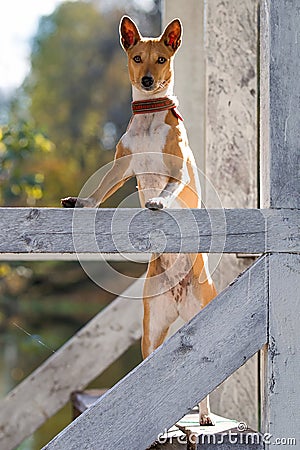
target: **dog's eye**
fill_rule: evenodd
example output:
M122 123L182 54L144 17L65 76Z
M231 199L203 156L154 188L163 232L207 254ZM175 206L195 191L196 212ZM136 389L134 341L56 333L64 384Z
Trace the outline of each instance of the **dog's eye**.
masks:
M165 58L161 56L162 57L157 58L159 59L157 60L158 64L164 64L166 62L166 58Z
M137 63L141 63L142 61L140 56L138 55L137 55L132 59Z

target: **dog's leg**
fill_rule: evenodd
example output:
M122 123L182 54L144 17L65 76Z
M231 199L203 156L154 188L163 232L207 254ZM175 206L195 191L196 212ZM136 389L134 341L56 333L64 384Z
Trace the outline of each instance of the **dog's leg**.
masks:
M186 296L180 304L179 307L179 312L180 316L184 321L188 322L217 295L215 287L211 279L207 263L207 256L202 254L190 254L193 276L192 283L187 288ZM211 415L209 400L209 396L208 396L199 403L199 421L200 425L210 426L214 425Z
M145 207L152 210L156 210L161 209L168 208L174 200L178 198L178 196L184 187L183 182L175 180L176 181L169 181L164 189L158 197L151 198L145 203Z
M152 198L147 201L145 205L148 209L156 210L170 207L170 206L175 199L178 199L178 197L186 185L188 185L190 181L186 161L176 156L170 155L165 155L165 164L169 171L170 177L166 185L158 197Z
M168 280L160 264L159 258L150 261L144 286L144 294L143 298L144 310L143 326L142 349L143 358L145 358L155 350L159 346L162 344L166 337L170 326L178 318L178 311L170 289L168 292Z
M112 167L103 178L97 188L90 196L85 198L73 197L67 197L61 200L62 206L66 208L83 207L93 207L98 206L102 203L115 192L129 179L134 176L133 172L129 170L131 159L131 155L126 152L122 145L119 142L117 149L114 162Z
M142 344L142 353L144 359L163 343L173 322L177 319L178 313L171 292L169 291L153 297L144 297L143 301L144 305L143 331ZM148 281L146 279L145 285Z
M200 425L210 426L215 425L211 417L211 414L209 400L209 396L205 397L199 404L199 421ZM201 309L201 305L199 301L197 306L197 303L195 297L193 303L193 308L188 309L187 304L189 303L189 299L187 299L186 304L181 307L184 308L184 312L179 308L180 317L187 322L193 318Z
M210 405L209 400L209 396L206 397L206 398L202 400L199 404L199 421L200 425L211 426L215 425L211 417Z

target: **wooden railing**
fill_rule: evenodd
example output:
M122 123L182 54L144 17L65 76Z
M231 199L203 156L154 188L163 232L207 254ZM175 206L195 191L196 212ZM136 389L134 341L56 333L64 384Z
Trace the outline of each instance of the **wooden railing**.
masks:
M228 289L221 294L193 319L170 338L164 344L114 387L87 411L48 444L44 449L64 449L73 450L81 448L98 449L120 449L140 450L146 448L155 441L160 433L174 424L194 406L251 357L267 342L267 258L263 257L247 271Z
M208 252L213 253L235 253L242 252L249 253L284 252L295 253L299 252L299 232L298 228L300 217L299 209L211 209L171 210L154 212L144 209L87 209L67 210L56 208L0 208L0 251L4 259L6 254L17 259L36 254L54 256L60 254L71 254L80 256L91 257L100 253L151 253L155 252L182 253Z
M49 255L66 253L92 256L100 252L222 252L265 253L261 258L192 320L181 329L44 448L49 450L86 449L142 450L152 443L160 432L174 423L263 346L263 372L262 430L269 437L263 448L273 448L272 444L292 438L298 448L300 444L300 389L298 380L300 355L299 344L300 241L299 224L300 199L299 154L299 108L300 100L299 9L298 0L261 0L260 71L261 203L271 209L259 210L177 210L152 212L143 210L85 210L65 211L54 209L0 209L0 250L4 258L29 254ZM25 381L1 403L0 448L10 449L18 428L26 416L32 414L32 409L22 408L23 418L17 415L16 408L21 408L22 396L31 382ZM44 365L30 380L37 390L31 393L31 407L42 390L34 376L48 377L56 363L68 361L75 369L74 386L61 379L64 402L69 390L78 388L81 362L66 357L72 346L72 341ZM40 413L33 417L29 433L40 423L44 410L42 404L37 402ZM80 344L85 332L73 340ZM102 312L118 320L112 311ZM130 332L125 341L123 348L130 343ZM53 411L61 404L55 399ZM120 332L116 341L121 343L123 337ZM137 328L133 319L129 327ZM48 392L55 392L55 385ZM53 398L61 395L58 390Z
M89 448L109 448L112 442L120 443L120 450L125 443L131 449L145 448L155 440L159 432L173 424L195 404L209 393L267 343L268 333L269 264L278 257L272 253L300 253L300 239L298 231L300 211L295 209L265 210L173 210L155 212L141 209L98 210L90 209L78 210L14 208L0 209L0 250L3 255L24 259L32 253L43 255L65 252L76 258L76 234L80 236L79 255L91 256L96 252L149 252L161 250L171 252L233 252L266 253L258 261L190 322L100 400L88 413L84 414L45 448L83 448L87 439L91 443ZM142 297L143 279L135 283L118 299L102 312L6 397L0 404L0 442L3 448L12 448L33 431L67 402L72 391L83 387L104 370L141 335L141 302L129 297ZM101 447L97 447L101 434ZM157 233L158 229L165 234ZM47 403L47 414L44 407ZM89 231L89 223L93 224Z

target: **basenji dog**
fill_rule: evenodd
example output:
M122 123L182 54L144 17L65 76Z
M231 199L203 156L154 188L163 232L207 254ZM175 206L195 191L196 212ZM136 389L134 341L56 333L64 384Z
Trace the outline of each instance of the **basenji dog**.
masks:
M127 54L129 75L132 86L133 101L132 106L133 114L126 132L117 144L114 162L109 172L104 176L97 189L87 198L68 197L61 200L63 207L95 207L101 204L131 177L136 177L141 206L154 210L166 208L201 208L201 195L199 179L193 155L188 143L187 133L177 108L178 104L177 98L173 95L174 73L173 64L174 56L181 44L182 32L182 25L179 19L173 19L159 38L146 38L141 35L135 23L126 15L120 21L120 35L121 45ZM164 341L171 325L179 316L185 321L189 321L216 296L216 290L209 274L206 254L152 254L146 276L143 299L144 307L142 351L144 359ZM200 424L212 425L208 398L199 403Z

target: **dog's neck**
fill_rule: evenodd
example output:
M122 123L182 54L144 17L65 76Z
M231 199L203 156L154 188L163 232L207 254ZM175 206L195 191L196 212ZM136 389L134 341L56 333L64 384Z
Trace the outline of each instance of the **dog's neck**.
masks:
M162 90L157 93L142 91L138 90L136 87L132 86L132 97L133 101L136 101L154 99L163 97L167 97L174 98L173 87L173 83L170 83L166 89Z

